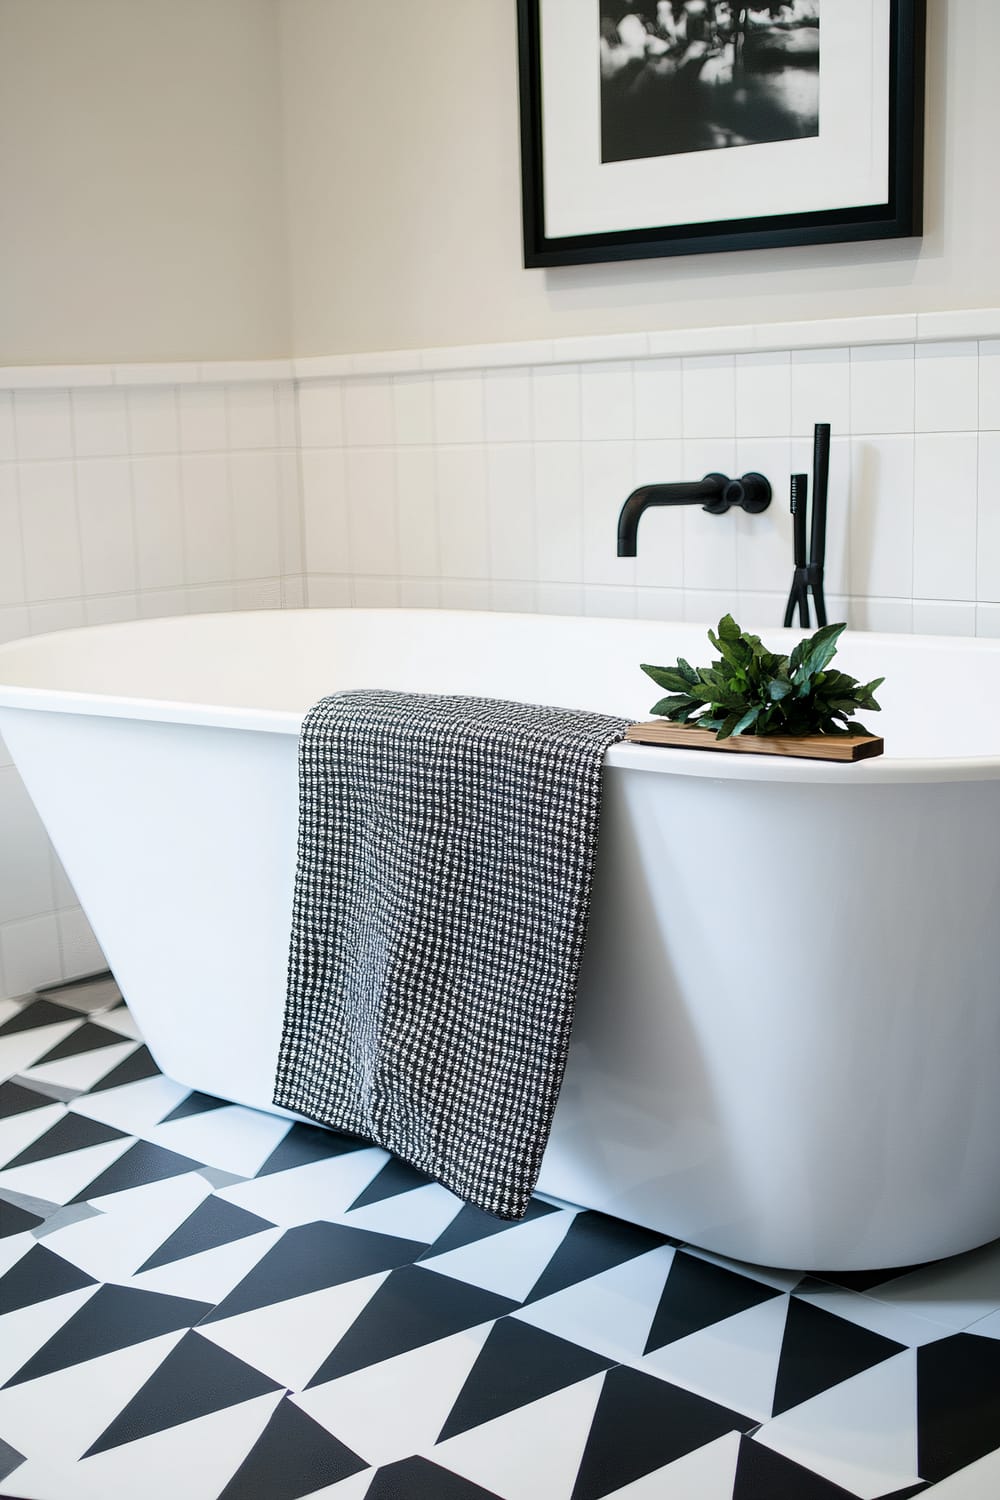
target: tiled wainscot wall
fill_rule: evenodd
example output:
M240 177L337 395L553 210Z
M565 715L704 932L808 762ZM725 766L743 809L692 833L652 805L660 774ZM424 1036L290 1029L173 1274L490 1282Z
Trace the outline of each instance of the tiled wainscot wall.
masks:
M780 624L791 571L788 477L810 467L813 423L833 427L826 592L831 614L858 628L1000 636L1000 312L984 311L348 356L253 364L7 372L0 395L0 639L79 624L210 609L344 605L473 608L714 621L727 609L754 627ZM0 994L16 994L100 967L101 956L10 763L0 765ZM649 511L641 520L637 560L615 556L617 510L635 484L751 470L767 473L777 493L766 514L709 516L696 507Z

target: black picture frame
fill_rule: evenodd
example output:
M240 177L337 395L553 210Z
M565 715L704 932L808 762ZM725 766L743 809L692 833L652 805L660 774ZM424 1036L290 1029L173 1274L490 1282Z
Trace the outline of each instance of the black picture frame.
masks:
M888 199L880 204L752 218L725 218L662 227L550 237L545 227L542 116L542 65L540 39L540 0L517 0L524 267L552 267L644 258L911 237L922 234L924 84L926 0L890 0L890 56L888 142Z

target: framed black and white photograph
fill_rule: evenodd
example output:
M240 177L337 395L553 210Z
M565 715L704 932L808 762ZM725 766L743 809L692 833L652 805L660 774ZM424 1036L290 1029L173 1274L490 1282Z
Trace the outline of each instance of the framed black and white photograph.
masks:
M772 4L739 4L724 0L518 0L519 20L522 174L525 266L547 266L665 255L910 236L921 233L924 0L793 0Z

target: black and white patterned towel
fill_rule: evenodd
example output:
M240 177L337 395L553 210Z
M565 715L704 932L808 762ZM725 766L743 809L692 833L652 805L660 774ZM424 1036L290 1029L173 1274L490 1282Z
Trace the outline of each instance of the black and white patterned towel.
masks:
M482 1209L509 1220L523 1217L536 1181L564 1071L587 923L600 813L602 762L606 748L623 737L627 721L602 715L478 698L362 690L335 694L309 710L300 739L300 823L287 1004L274 1093L275 1103L383 1146Z

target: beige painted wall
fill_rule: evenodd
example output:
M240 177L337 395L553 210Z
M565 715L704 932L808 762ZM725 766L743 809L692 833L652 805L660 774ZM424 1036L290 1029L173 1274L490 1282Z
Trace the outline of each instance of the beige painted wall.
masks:
M287 272L283 223L275 0L0 0L0 364L230 358L285 355L288 344Z
M995 0L929 0L927 199L925 240L680 258L529 272L521 267L515 0L402 0L280 0L294 349L301 354L620 331L1000 304L1000 192L996 191L1000 106L995 67L1000 56L1000 4Z

